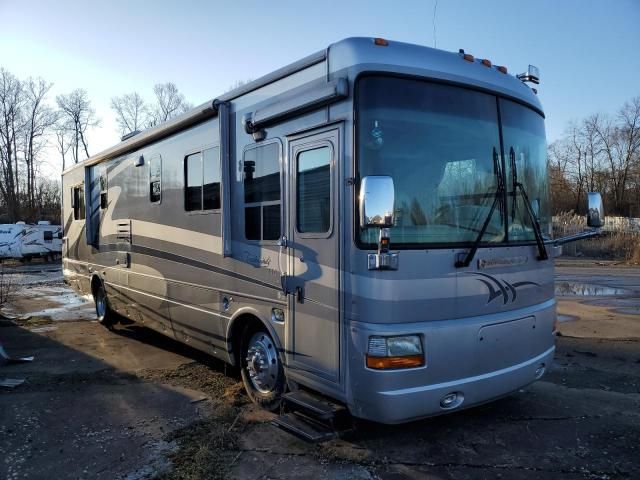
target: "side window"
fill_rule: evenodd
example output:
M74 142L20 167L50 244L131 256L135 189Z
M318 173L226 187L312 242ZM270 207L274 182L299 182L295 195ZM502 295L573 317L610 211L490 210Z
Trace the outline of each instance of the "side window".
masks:
M187 156L185 159L185 211L191 211L200 210L202 205L202 164L201 153L199 152Z
M301 233L325 233L329 231L331 226L331 184L330 169L332 152L329 146L303 151L297 155L296 176L296 204L297 230Z
M221 208L220 186L221 180L220 147L214 147L203 151L188 155L185 159L185 211L192 211L215 210Z
M85 210L84 187L84 183L72 188L73 207L74 215L74 220L81 220L85 219Z
M220 147L215 147L203 151L203 210L221 209L221 204L220 187L221 181Z
M108 205L108 193L107 195L108 187L107 178L106 174L101 175L99 180L100 182L100 209L106 209Z
M149 199L151 203L161 203L161 186L162 166L161 155L156 155L151 157L149 161Z
M52 243L53 239L53 232L51 231L44 231L43 234L43 238L45 243Z
M280 208L281 202L280 153L279 144L272 143L245 150L243 159L245 218L245 237L249 240L278 240L281 234Z

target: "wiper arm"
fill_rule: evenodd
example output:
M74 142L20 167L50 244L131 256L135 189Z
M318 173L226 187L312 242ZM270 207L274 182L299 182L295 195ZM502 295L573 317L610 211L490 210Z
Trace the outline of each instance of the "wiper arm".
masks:
M494 172L497 180L497 187L494 196L493 203L480 231L477 236L472 247L467 254L464 260L458 260L454 263L456 268L468 267L472 261L478 249L496 208L499 204L500 208L501 224L505 219L505 215L504 194L505 190L504 179L501 166L496 148L494 146L493 151Z
M528 196L522 183L518 181L517 168L514 148L510 147L509 157L512 174L512 186L513 190L512 207L512 222L516 221L515 220L517 201L517 194L518 188L522 195L526 209L532 223L535 237L539 252L538 260L547 260L548 256L542 235L541 227L530 202Z

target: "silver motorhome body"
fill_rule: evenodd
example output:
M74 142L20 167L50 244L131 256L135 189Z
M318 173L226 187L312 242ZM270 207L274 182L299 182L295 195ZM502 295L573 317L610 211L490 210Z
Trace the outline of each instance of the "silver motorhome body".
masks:
M288 381L344 402L355 416L392 424L470 406L507 394L540 377L553 357L555 309L552 260L539 261L521 201L510 187L470 267L455 268L456 261L470 249L498 177L507 178L518 164L521 178L538 201L542 224L549 201L537 153L544 142L541 105L532 90L516 78L457 54L396 42L378 46L371 38L350 38L207 103L176 119L136 135L63 173L64 273L67 281L83 294L93 294L103 285L113 310L233 364L242 363L244 326L258 324L273 338ZM360 227L359 190L363 175L391 176L396 186L394 224L389 229L394 269L371 269L370 255L376 252L377 229ZM394 337L418 347L423 363L409 368L379 369L367 363L375 346Z

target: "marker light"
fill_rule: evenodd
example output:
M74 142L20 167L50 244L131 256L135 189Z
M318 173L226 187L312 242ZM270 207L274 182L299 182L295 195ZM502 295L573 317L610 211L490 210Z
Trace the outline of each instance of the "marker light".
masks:
M388 46L389 44L389 43L386 39L380 38L375 38L374 40L374 44L378 46Z
M377 369L391 369L414 368L424 366L425 362L421 341L419 335L407 335L409 336L387 337L374 336L369 338L368 349L366 357L366 364L368 368Z
M508 67L502 66L497 66L496 69L500 72L504 74L506 74L508 73L507 68Z
M480 61L484 66L489 67L493 66L492 65L491 61L487 59L484 59Z
M463 59L470 62L474 62L475 60L474 56L470 54L464 54L463 57Z

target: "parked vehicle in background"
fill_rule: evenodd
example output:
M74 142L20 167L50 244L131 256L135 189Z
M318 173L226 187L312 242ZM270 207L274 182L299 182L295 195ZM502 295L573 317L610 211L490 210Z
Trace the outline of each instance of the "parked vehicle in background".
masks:
M27 224L23 222L19 222L15 224L4 224L0 225L0 259L19 259L27 262L34 258L43 258L46 260L53 260L60 257L62 244L62 227L59 225L53 225L48 221L40 221L36 224Z
M386 423L398 423L469 407L506 395L543 376L554 356L555 309L553 256L560 250L552 241L543 110L534 90L523 82L537 82L536 68L516 78L488 60L380 39L350 38L215 99L180 117L129 138L63 173L64 276L79 293L93 295L99 320L108 327L117 321L116 312L240 367L249 397L266 408L277 409L283 397L309 412L328 416L316 394L346 406L354 416ZM593 227L602 210L594 202ZM297 419L281 421L293 431Z

